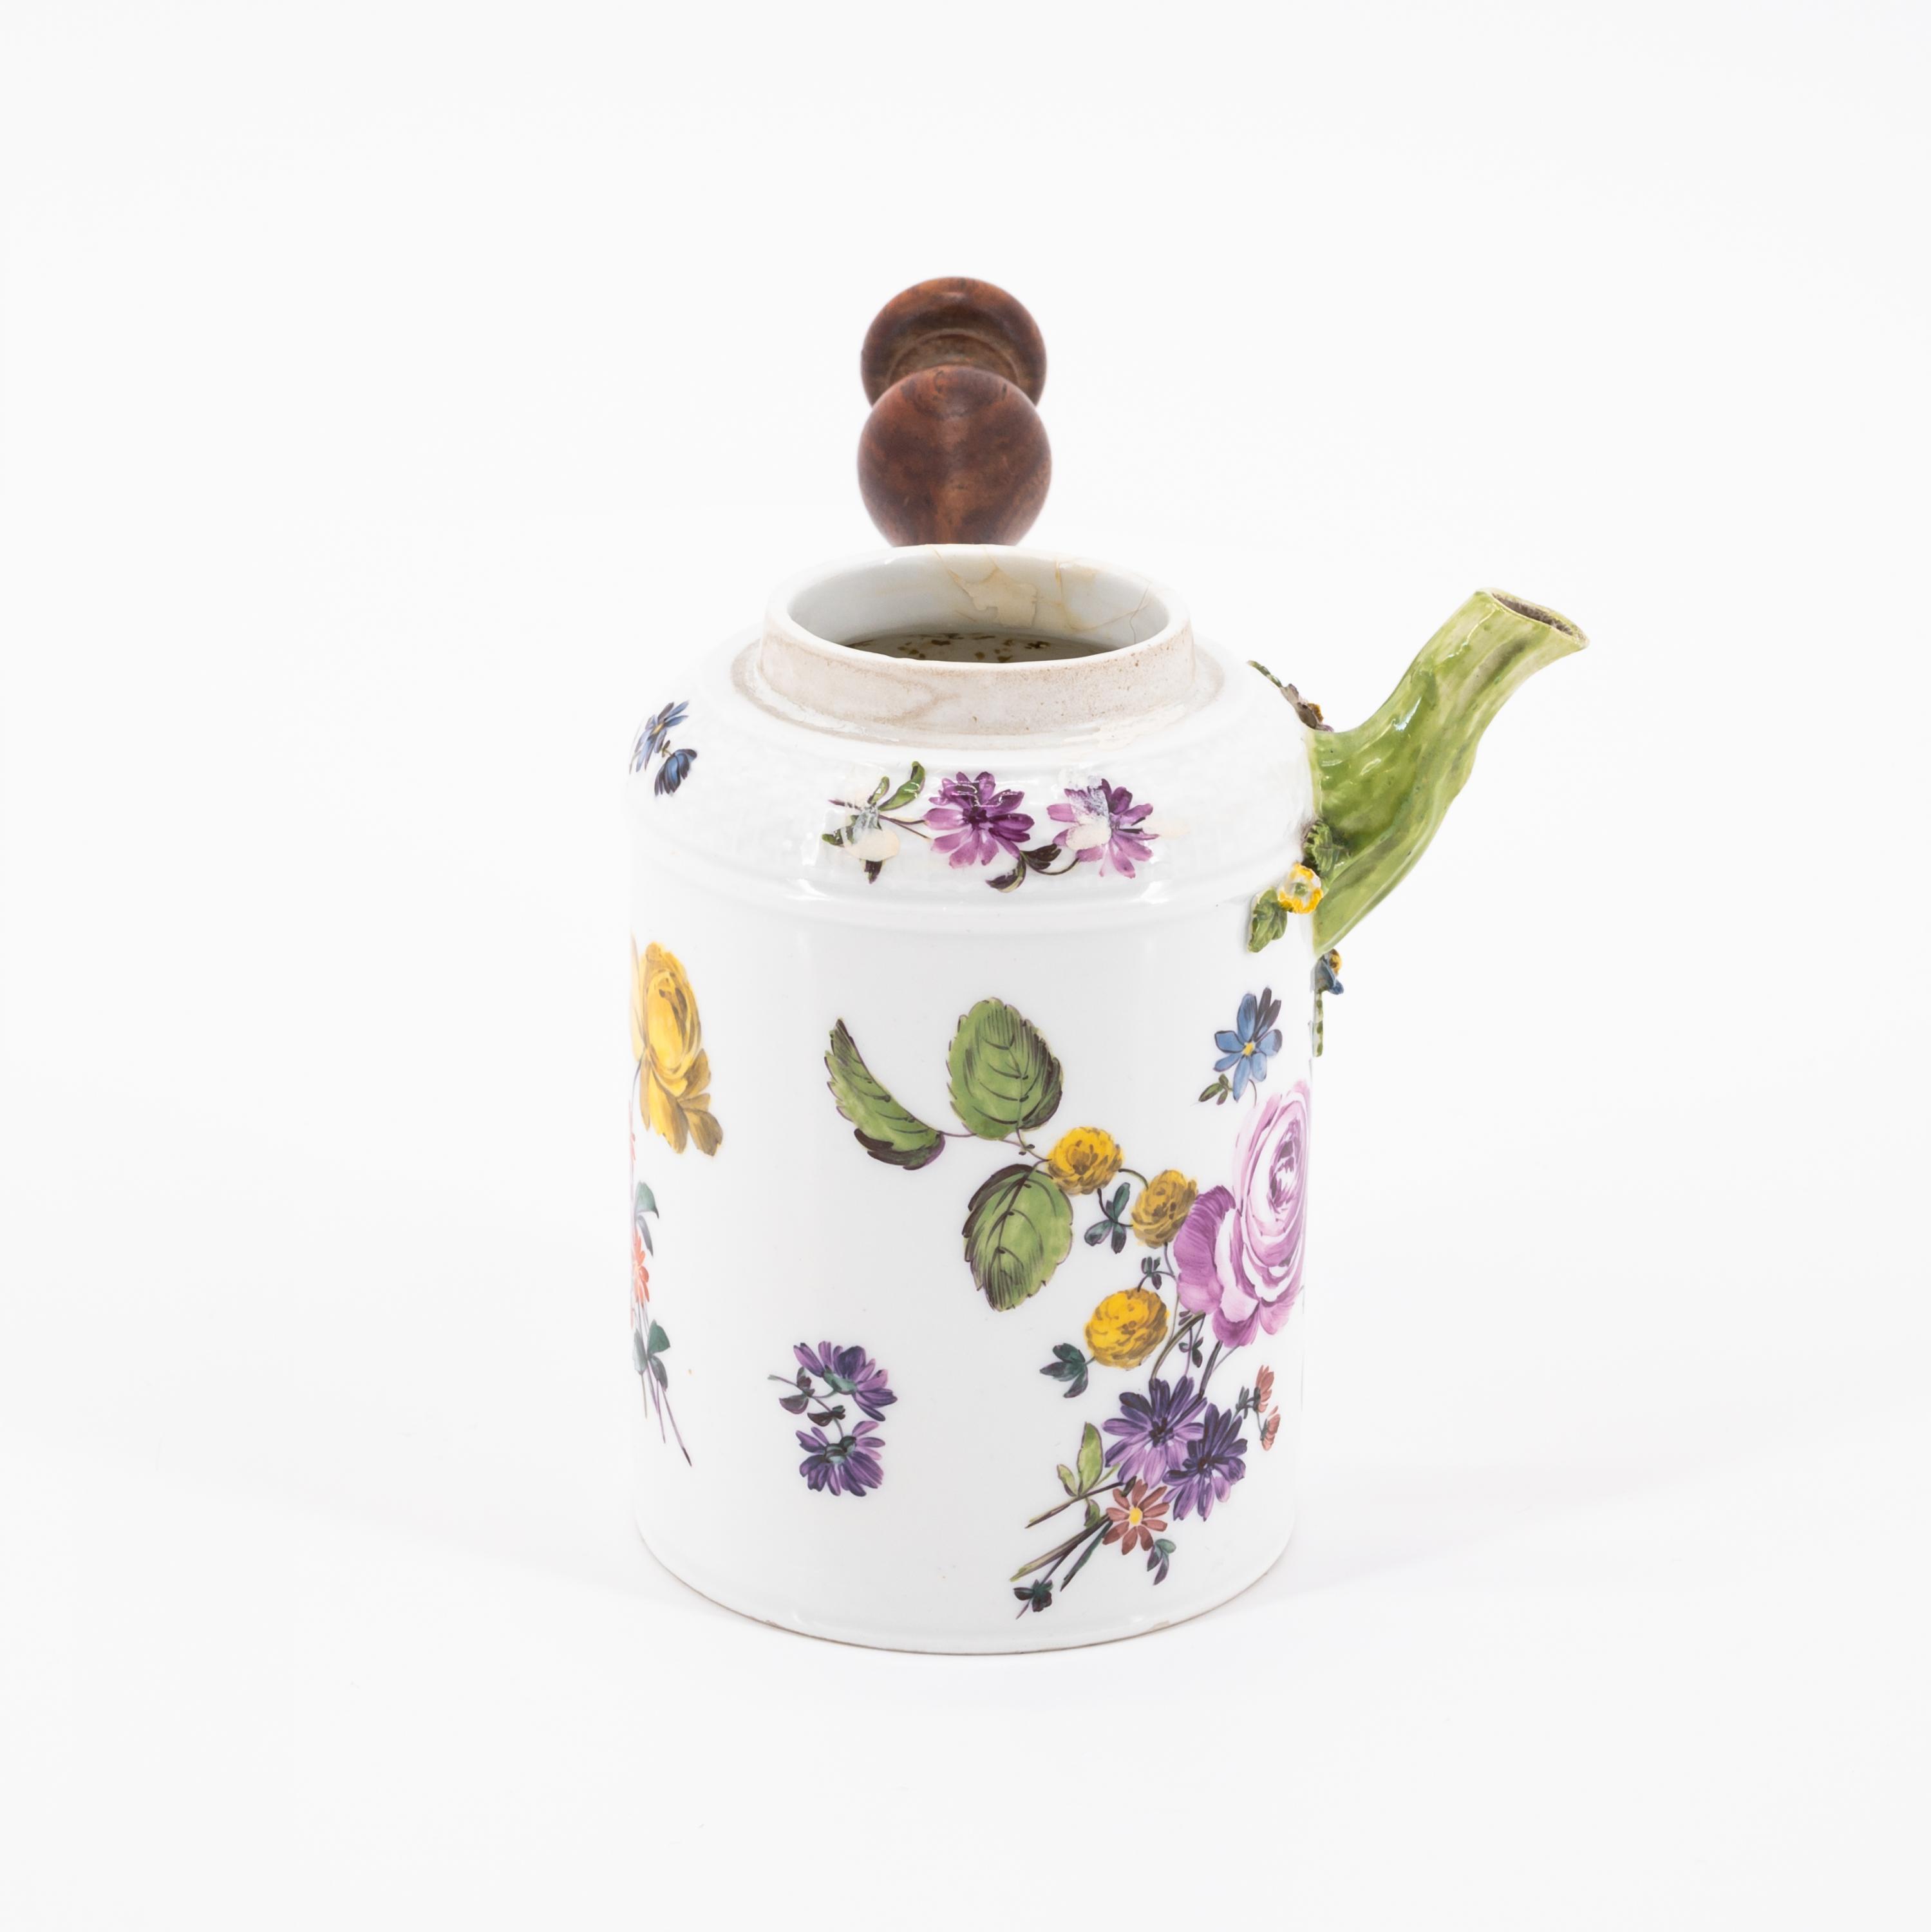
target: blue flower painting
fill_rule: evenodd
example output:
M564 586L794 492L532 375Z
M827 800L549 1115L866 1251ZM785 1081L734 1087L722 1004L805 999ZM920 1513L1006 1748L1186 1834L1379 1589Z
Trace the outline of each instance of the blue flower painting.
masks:
M688 747L673 748L669 735L686 720L690 709L688 703L679 701L665 706L646 721L634 745L631 762L631 772L642 773L654 758L663 760L653 782L653 791L660 796L675 793L683 784L697 757L696 749Z

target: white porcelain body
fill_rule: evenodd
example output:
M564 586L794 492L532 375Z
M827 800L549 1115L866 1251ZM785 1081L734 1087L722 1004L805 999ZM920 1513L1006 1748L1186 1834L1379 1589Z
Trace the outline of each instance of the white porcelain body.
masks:
M658 789L662 747L631 779L634 944L674 955L694 1000L718 1145L675 1150L631 1095L634 1172L655 1201L640 1332L658 1324L667 1418L652 1409L646 1368L635 1406L635 1510L646 1542L670 1570L729 1607L811 1634L889 1648L992 1652L1105 1642L1207 1610L1253 1582L1282 1552L1294 1522L1303 1312L1219 1355L1207 1395L1228 1408L1272 1370L1267 1448L1261 1404L1240 1420L1245 1471L1205 1518L1168 1515L1169 1572L1156 1583L1144 1550L1103 1543L1039 1611L1015 1596L1015 1574L1081 1527L1084 1504L1027 1527L1066 1498L1057 1471L1151 1370L1093 1364L1082 1394L1041 1372L1062 1343L1079 1347L1095 1306L1173 1249L1085 1239L1116 1185L1073 1196L1072 1248L1037 1292L1009 1310L989 1306L964 1258L961 1228L973 1193L1003 1165L1035 1157L963 1131L949 1096L948 1050L962 1014L990 998L1016 1009L1042 1035L1062 1070L1057 1108L1027 1137L1040 1156L1069 1127L1103 1128L1141 1177L1168 1170L1229 1190L1264 1105L1308 1079L1312 959L1304 920L1261 956L1244 946L1251 897L1294 862L1312 803L1303 728L1276 689L1242 662L1195 640L1171 598L1097 615L1118 656L934 680L918 665L870 692L880 668L859 655L787 654L784 612L815 608L825 630L864 628L884 568L900 573L886 603L944 622L1028 582L1133 583L1026 553L904 551L782 593L763 632L717 649L661 694L688 707L666 740L696 753L674 791ZM916 758L929 776L913 818L951 775L990 770L1035 820L1028 845L1067 830L1047 808L1102 778L1154 808L1133 877L1069 856L1008 892L988 889L1006 860L958 866L910 832L873 879L849 848L827 844L883 776L896 788ZM858 1346L890 1379L877 1486L856 1494L809 1486L789 1396L796 1345ZM827 1088L827 1040L842 1020L872 1073L913 1115L955 1136L916 1171L870 1157ZM1281 1001L1278 1046L1240 1099L1202 1100L1244 997L1267 988ZM867 598L811 604L813 584L868 584ZM1007 600L1004 621L1048 625L1039 604L1022 611Z

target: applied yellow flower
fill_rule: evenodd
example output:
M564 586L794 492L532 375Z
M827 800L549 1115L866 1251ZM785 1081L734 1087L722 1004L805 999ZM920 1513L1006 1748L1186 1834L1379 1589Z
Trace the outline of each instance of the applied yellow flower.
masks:
M721 1127L710 1112L709 1071L695 998L685 970L674 955L653 942L639 959L633 944L633 983L630 1014L633 1054L639 1070L640 1107L647 1126L680 1153L691 1140L706 1155L714 1154L722 1138Z
M1146 1288L1132 1288L1114 1292L1099 1302L1084 1330L1087 1346L1098 1361L1111 1368L1132 1368L1144 1360L1165 1338L1169 1322L1167 1306L1158 1295Z
M1143 1244L1157 1249L1171 1240L1185 1222L1198 1195L1195 1182L1171 1168L1153 1175L1142 1190L1132 1210L1131 1221L1135 1234Z
M1309 914L1315 909L1324 896L1324 889L1320 877L1310 866L1297 863L1276 890L1276 897L1279 904L1291 914Z
M1070 1130L1060 1138L1046 1156L1046 1171L1069 1194L1078 1195L1093 1192L1111 1181L1123 1162L1121 1150L1111 1136L1098 1128L1083 1126Z

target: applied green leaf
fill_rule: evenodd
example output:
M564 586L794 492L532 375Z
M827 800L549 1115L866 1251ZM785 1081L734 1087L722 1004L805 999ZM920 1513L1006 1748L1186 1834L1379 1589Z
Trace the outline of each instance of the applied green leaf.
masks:
M1070 1202L1057 1184L1033 1166L1016 1163L995 1172L973 1195L963 1228L964 1251L976 1284L994 1310L1009 1310L1035 1294L1066 1257L1072 1242L1072 1213Z
M1335 869L1340 855L1333 834L1325 822L1317 818L1309 822L1303 835L1303 862L1320 875Z
M1249 915L1247 950L1257 953L1282 937L1285 932L1289 916L1287 909L1281 903L1276 890L1272 887L1260 893L1252 902Z
M994 998L981 1001L961 1017L949 1053L951 1099L960 1119L976 1136L998 1140L1038 1127L1057 1111L1061 1094L1062 1069L1037 1029L1014 1008Z
M841 1114L853 1125L856 1138L872 1158L906 1169L918 1169L936 1160L944 1148L944 1136L906 1109L870 1072L841 1019L832 1028L825 1061L830 1090Z

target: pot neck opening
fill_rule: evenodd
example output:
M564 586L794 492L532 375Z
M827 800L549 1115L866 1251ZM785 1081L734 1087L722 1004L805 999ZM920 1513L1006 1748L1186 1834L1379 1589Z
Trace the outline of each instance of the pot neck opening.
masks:
M1078 560L999 546L913 546L807 574L780 589L768 607L757 661L763 682L784 699L847 729L871 727L957 736L1042 734L1146 717L1185 700L1195 681L1194 644L1189 616L1175 598L1136 574Z

